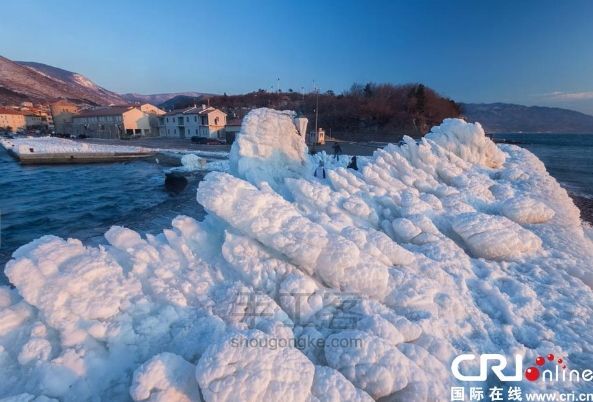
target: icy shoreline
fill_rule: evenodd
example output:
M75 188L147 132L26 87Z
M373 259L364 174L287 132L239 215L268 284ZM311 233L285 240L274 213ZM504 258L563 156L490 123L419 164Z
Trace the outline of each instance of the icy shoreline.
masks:
M5 270L15 289L0 288L0 364L6 380L0 384L0 396L27 394L69 401L101 399L168 400L369 400L390 396L404 400L446 399L455 381L448 366L459 353L524 354L526 362L549 352L564 358L571 369L593 368L593 269L593 244L571 199L533 154L514 145L497 146L484 136L481 126L448 119L418 143L409 138L402 147L390 145L360 163L360 172L327 165L327 180L312 177L319 159L310 158L289 113L260 109L249 113L230 155L229 173L211 172L199 186L197 197L209 214L202 223L181 215L158 237L114 226L105 234L109 247L87 247L77 240L46 236L18 249ZM585 390L588 384L549 384L521 381L523 389ZM283 346L271 347L272 340L298 340L304 347Z

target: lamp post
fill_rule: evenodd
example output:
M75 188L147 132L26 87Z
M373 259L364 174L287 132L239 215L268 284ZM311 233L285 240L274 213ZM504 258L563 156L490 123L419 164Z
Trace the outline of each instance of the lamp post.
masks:
M317 138L318 134L318 101L319 89L315 87L315 80L314 82L314 89L316 93L316 98L315 117L315 138Z

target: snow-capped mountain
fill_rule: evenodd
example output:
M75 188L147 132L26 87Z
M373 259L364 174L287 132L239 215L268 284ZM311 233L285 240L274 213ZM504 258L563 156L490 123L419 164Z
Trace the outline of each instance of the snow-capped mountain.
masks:
M167 93L149 94L127 93L121 95L125 100L132 103L136 103L138 102L142 103L147 102L156 105L160 105L167 101L177 97L182 96L194 98L200 98L214 95L200 92L191 91L189 92L179 92Z
M23 101L45 101L55 98L66 98L76 102L102 105L126 103L124 99L119 95L99 86L86 77L80 74L44 64L35 62L12 61L0 55L0 103L15 103Z

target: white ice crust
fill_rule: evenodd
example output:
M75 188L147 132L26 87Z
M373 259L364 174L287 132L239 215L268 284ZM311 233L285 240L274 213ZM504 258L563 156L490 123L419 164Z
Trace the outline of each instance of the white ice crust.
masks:
M288 113L259 108L247 116L230 154L230 173L210 172L199 186L197 198L209 214L202 222L180 215L160 235L143 235L122 227L112 227L105 235L107 246L89 247L76 240L45 236L16 250L5 271L14 288L0 286L0 396L13 401L92 401L96 400L201 401L274 400L293 401L446 400L455 381L450 371L451 360L460 353L523 354L527 363L538 355L553 353L566 359L570 369L592 368L593 320L593 245L570 198L534 155L516 146L498 146L488 139L479 125L449 119L418 142L406 136L403 146L390 145L359 161L359 172L343 168L344 162L326 163L327 179L313 178L313 170L327 155L310 156ZM584 390L588 383L553 384L553 390ZM522 382L524 390L545 388L548 384Z
M10 150L19 155L24 154L57 154L66 153L73 154L83 153L87 154L98 153L150 153L154 151L143 147L99 144L95 144L70 140L56 137L20 137L12 139L0 139L0 143L5 149Z

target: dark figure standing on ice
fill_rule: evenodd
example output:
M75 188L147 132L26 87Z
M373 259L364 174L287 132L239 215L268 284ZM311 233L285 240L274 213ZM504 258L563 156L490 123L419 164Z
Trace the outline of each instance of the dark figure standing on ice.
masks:
M334 142L333 148L334 154L334 158L337 160L339 160L339 156L342 152L341 146L336 142Z
M347 168L355 170L358 170L357 161L357 156L353 156L351 159L350 163L348 164Z
M319 164L314 173L314 176L321 179L321 178L325 179L326 178L326 174L323 161L319 161Z

